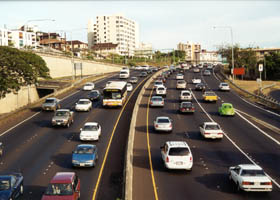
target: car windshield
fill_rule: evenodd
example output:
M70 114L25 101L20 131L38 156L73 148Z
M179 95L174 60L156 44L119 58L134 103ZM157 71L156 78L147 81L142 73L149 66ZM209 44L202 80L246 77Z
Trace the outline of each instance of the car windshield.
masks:
M228 86L228 84L227 83L223 83L220 85L224 86Z
M162 85L162 82L155 82L155 85Z
M87 125L83 127L83 131L97 131L98 130L98 126L94 125Z
M161 90L165 90L165 88L159 87L156 89Z
M68 116L68 112L66 111L57 111L56 114L56 116Z
M54 103L56 101L53 99L46 99L45 103Z
M223 108L226 109L231 109L233 107L230 105L224 105Z
M45 195L59 195L57 196L72 195L73 193L73 191L72 184L68 183L70 184L49 184L45 193Z
M158 97L155 98L154 96L152 99L152 101L162 101L162 98Z
M183 103L182 102L181 107L186 108L192 107L192 103L189 103L185 102L187 103Z
M88 83L89 84L85 84L85 86L92 86L92 84Z
M92 154L93 152L93 148L91 147L79 147L73 152L76 154Z
M79 101L78 104L89 104L89 101Z
M98 92L91 92L90 95L91 96L95 97L98 96Z
M188 92L184 92L183 91L182 96L190 96L190 93Z
M265 174L263 170L242 170L241 175L242 176L265 176Z
M169 123L170 122L169 119L165 118L161 118L157 120L157 123Z
M175 147L177 148L170 148L169 153L170 156L186 156L190 154L188 153L190 153L188 148L179 147L181 148Z
M209 92L204 93L208 96L216 96L215 93Z
M128 74L128 72L120 72L120 74Z
M180 84L184 84L186 82L184 81L179 81L176 83Z
M214 125L207 125L205 126L205 130L219 130L220 129L219 125L218 125L212 124Z
M2 180L0 180L0 191L3 191L11 189L10 188L10 181L6 179L7 180L4 179Z

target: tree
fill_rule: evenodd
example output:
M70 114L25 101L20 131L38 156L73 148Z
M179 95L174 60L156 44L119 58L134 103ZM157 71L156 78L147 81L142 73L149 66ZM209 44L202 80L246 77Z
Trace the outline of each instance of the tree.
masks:
M279 80L280 74L280 53L278 52L270 52L269 54L265 55L265 68L267 76L267 79L274 80Z
M241 49L239 45L237 44L233 46L234 58L234 64L235 68L245 67L245 78L254 79L256 78L258 74L257 69L257 60L255 52L253 51L251 47L249 47L245 49ZM230 46L224 46L226 47L221 46L218 51L218 52L221 56L226 58L229 64L230 70L232 67L232 47Z
M38 77L49 78L49 70L46 65L45 61L39 56L30 52L19 51L19 50L14 48L8 47L0 47L0 98L3 98L8 93L19 90L21 86L24 86L36 83Z

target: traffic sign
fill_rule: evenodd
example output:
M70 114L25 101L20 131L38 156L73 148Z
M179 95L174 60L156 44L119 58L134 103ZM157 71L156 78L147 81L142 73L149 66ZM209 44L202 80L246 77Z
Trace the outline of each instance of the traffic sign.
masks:
M263 71L263 64L259 64L259 72Z

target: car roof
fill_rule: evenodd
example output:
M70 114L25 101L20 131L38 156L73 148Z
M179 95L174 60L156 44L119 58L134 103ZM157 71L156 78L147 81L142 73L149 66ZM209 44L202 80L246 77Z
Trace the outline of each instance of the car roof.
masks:
M59 109L56 111L65 111L69 112L71 110L69 109Z
M47 100L56 100L56 98L52 97L48 98L45 99Z
M91 101L88 99L79 99L79 101Z
M241 164L237 166L241 167L242 169L249 170L261 170L263 169L259 166L254 164Z
M91 90L91 92L98 92L99 94L99 90Z
M52 179L50 183L71 183L74 177L75 173L76 172L57 172L53 178Z
M234 106L230 103L223 103L222 106L232 106L232 107Z
M157 119L169 119L170 121L170 118L166 116L158 116Z
M184 141L167 141L166 144L170 147L189 147L187 143Z
M218 123L214 122L204 122L204 124L209 125L218 125Z
M163 97L161 96L152 96L152 98L162 98L163 100Z
M88 84L95 84L91 82L86 82L85 85Z
M98 123L96 122L88 122L84 124L84 126L89 125L89 126L92 125L98 125Z
M187 92L191 93L191 91L189 90L182 90L181 93L183 93Z

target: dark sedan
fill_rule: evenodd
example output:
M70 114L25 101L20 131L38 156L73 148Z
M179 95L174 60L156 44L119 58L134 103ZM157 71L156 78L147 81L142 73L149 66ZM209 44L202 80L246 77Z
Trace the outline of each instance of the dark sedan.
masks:
M22 195L24 190L23 185L23 177L21 173L14 173L12 174L4 175L0 175L0 199L3 200L9 200L13 199L13 200L17 198L21 195Z
M199 83L195 85L195 90L200 91L205 91L205 87L206 89L205 84L201 83Z
M98 100L100 97L100 92L97 90L93 90L88 94L88 98L92 101Z
M147 72L141 72L139 76L142 77L146 77L147 76Z
M180 106L179 109L180 113L193 113L195 112L195 108L193 104L194 103L188 102L182 102L181 104L180 102Z

